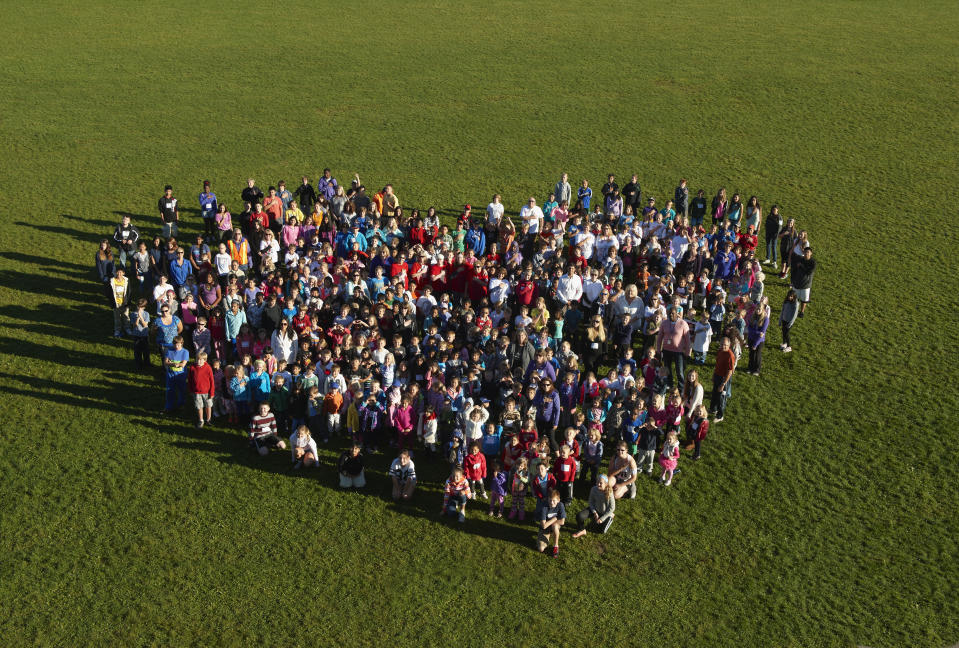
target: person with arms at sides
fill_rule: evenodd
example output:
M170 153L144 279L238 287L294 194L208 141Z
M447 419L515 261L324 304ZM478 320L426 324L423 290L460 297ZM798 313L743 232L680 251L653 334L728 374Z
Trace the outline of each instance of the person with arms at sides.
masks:
M410 457L409 449L402 449L397 458L393 460L388 473L391 478L393 486L392 491L392 497L394 501L408 501L412 496L416 487L416 474L414 464Z
M613 521L615 513L615 501L614 490L616 482L615 478L611 478L604 474L600 474L590 492L588 500L588 506L577 514L576 519L579 530L573 534L574 539L587 534L587 524L591 519L598 528L599 533L604 534L608 531Z
M125 214L121 217L121 221L115 229L113 238L118 247L119 253L119 266L126 268L128 258L132 258L137 247L140 236L137 228L133 226L129 215Z
M577 192L577 205L580 212L585 213L589 212L592 195L592 190L589 186L588 179L583 179L582 183Z
M760 308L756 308L750 316L747 324L746 333L747 344L749 348L749 352L748 373L755 376L760 376L762 364L762 352L769 323L769 316L768 309Z
M799 304L797 294L794 289L790 289L787 293L781 310L780 321L783 342L780 346L781 351L788 353L792 351L790 340L790 331L797 318L799 310Z
M158 200L158 209L160 216L163 238L169 239L178 235L178 224L179 218L178 203L177 199L173 196L173 186L168 184L165 187L164 195Z
M521 208L519 216L521 221L529 226L528 230L529 234L538 234L541 230L543 225L544 217L542 209L537 205L534 197L530 197L526 205Z
M211 187L210 180L203 181L203 189L198 197L200 208L201 216L203 220L205 236L213 236L216 232L215 217L218 211L217 198Z
M707 209L707 203L704 194L704 190L700 189L697 193L696 197L691 201L690 210L690 225L695 228L699 228L702 227Z
M674 192L674 207L677 214L681 214L688 219L689 215L689 191L686 178L682 178L679 183Z
M144 297L138 300L136 309L130 314L130 323L131 333L133 340L133 346L134 360L136 368L140 369L151 366L149 343L149 335L150 317L147 307L148 302Z
M188 381L189 391L193 398L194 405L197 411L198 419L197 427L201 428L212 419L212 407L215 394L215 385L212 368L207 362L207 353L202 351L197 354L195 363L190 366L188 372Z
M164 364L166 371L166 401L163 413L168 414L182 406L185 400L187 385L187 364L189 360L189 354L183 345L183 338L177 334L173 339L172 347L165 352L164 359Z
M555 199L558 204L565 202L568 204L571 202L572 194L572 189L570 184L568 181L568 173L563 173L560 180L556 184L554 187L553 192Z
M792 266L791 287L795 292L800 305L798 315L798 317L803 317L810 299L810 291L814 273L816 269L816 261L813 257L813 252L812 248L807 246L803 250L801 255L797 254L793 254L792 259Z
M607 196L613 192L614 190L618 192L619 186L615 181L615 175L611 173L608 175L607 182L602 186L601 191L605 203Z
M126 278L124 268L121 266L116 268L114 277L110 280L109 284L114 317L114 337L122 337L123 333L129 325L128 314L129 280Z
M566 520L566 512L565 507L561 501L560 493L553 489L549 491L546 503L538 512L537 521L539 532L536 543L537 549L541 554L545 552L549 544L553 545L550 556L555 557L559 556L559 543L560 531Z
M623 188L622 194L624 202L624 212L626 206L631 207L633 214L638 215L640 210L641 196L641 188L637 174L633 174L630 181Z
M254 209L257 204L262 205L264 195L261 189L257 187L253 178L247 180L247 187L244 188L241 193L241 200L249 203Z
M670 373L671 388L683 390L685 371L685 360L691 348L691 340L689 326L686 320L681 318L677 308L670 307L668 311L668 318L661 325L656 338L656 349Z
M716 356L716 361L713 379L713 387L710 402L710 413L715 415L714 422L720 422L724 419L724 415L727 404L726 400L726 388L735 371L736 357L731 348L731 339L724 336L720 342L720 348Z

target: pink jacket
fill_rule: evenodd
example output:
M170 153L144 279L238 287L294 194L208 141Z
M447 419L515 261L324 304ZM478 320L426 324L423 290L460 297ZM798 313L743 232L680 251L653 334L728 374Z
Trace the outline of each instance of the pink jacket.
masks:
M393 411L392 418L392 424L399 432L413 428L412 417L413 419L413 408L411 405L406 407L396 406Z
M690 350L691 340L688 323L682 319L678 319L674 322L668 319L662 322L660 329L657 335L657 350L680 352L684 354L688 354Z

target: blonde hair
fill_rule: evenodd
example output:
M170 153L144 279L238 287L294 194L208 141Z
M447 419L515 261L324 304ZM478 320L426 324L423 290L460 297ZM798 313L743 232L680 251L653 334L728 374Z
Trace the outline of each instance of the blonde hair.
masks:
M310 431L307 425L300 425L297 429L297 435L299 439L305 438L309 439L311 436Z
M664 398L662 394L656 394L652 397L652 407L656 409L661 409L664 405Z

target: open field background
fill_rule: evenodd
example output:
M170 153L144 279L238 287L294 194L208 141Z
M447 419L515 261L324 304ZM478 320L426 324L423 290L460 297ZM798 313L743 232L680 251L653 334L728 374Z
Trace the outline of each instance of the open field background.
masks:
M957 484L956 186L959 182L959 15L953 2L549 3L354 2L346 6L240 1L217 6L173 0L158 8L131 2L3 3L8 44L0 53L0 513L0 635L4 645L370 644L530 644L822 646L943 646L959 640ZM638 501L622 503L610 536L565 543L559 562L532 552L532 530L475 516L461 529L438 522L438 468L412 507L398 510L385 500L384 458L378 456L367 494L337 493L332 475L285 475L286 454L253 462L240 435L220 425L197 430L187 421L157 421L162 394L155 377L133 375L129 344L111 339L111 317L95 284L92 253L123 211L133 212L143 233L155 233L155 201L168 181L188 208L206 177L232 210L248 175L266 185L317 173L326 165L344 182L357 170L369 188L392 182L404 205L449 207L486 203L496 191L513 210L531 193L542 199L562 170L599 188L607 172L639 173L644 191L665 197L682 174L711 195L719 185L775 203L808 230L819 261L810 311L794 330L794 353L784 358L772 327L762 379L738 375L729 414L668 491L643 483ZM778 311L785 285L770 279L768 291ZM196 232L198 216L187 214L187 232Z

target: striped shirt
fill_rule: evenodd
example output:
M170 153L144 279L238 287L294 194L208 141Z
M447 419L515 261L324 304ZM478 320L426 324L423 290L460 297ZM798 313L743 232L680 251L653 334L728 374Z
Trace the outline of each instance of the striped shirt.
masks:
M273 413L268 413L264 415L255 415L251 418L250 427L250 433L251 437L261 437L270 434L276 434L277 428L275 418Z

